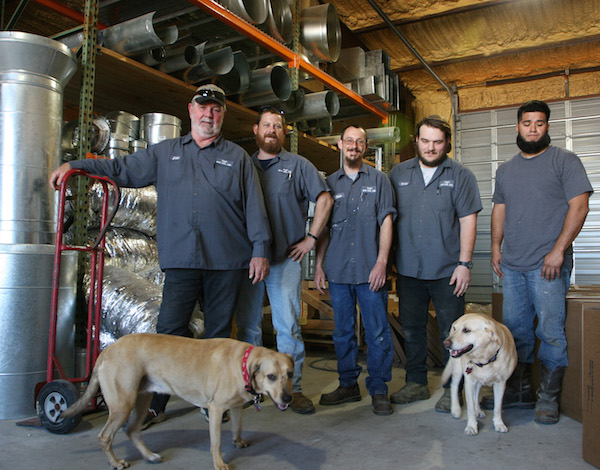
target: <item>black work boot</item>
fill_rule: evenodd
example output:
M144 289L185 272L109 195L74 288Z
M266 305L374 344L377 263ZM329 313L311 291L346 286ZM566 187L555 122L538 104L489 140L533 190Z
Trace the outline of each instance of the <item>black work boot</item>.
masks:
M322 394L320 400L320 404L325 406L342 404L343 403L359 401L361 400L360 390L358 384L354 384L353 386L346 387L340 386L335 390L328 393Z
M559 420L559 400L562 382L564 374L565 368L561 367L555 369L551 371L543 364L541 364L540 375L540 387L537 392L537 402L535 406L535 422L542 424L556 424Z
M519 362L518 363L513 373L507 382L506 388L503 398L503 409L513 408L526 409L533 409L535 405L531 384L531 364ZM490 410L494 409L494 394L482 398L480 405L483 410Z

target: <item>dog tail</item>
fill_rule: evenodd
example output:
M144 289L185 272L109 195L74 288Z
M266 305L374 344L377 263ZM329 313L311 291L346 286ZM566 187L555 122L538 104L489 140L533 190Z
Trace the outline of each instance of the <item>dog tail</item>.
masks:
M447 384L452 374L452 358L449 358L441 376L441 384L443 385Z
M60 414L60 418L69 418L79 413L83 412L100 387L99 381L96 368L95 367L85 392L76 402L65 410Z

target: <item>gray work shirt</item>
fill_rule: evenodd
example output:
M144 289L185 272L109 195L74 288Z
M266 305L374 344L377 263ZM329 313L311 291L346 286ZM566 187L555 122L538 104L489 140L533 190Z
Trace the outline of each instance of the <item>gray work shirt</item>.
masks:
M569 200L586 192L592 194L593 190L582 163L576 154L554 146L550 146L543 153L531 158L525 158L519 153L501 165L497 170L495 188L492 203L505 204L504 237L501 262L511 269L522 272L536 269L543 264L544 258L552 249L562 230L565 218L569 208ZM564 267L572 269L572 245L565 252Z
M334 204L330 221L330 239L326 255L324 270L329 281L342 284L362 284L368 282L370 273L376 263L379 251L380 227L387 215L392 214L395 218L394 195L390 181L385 174L363 163L355 181L346 175L343 168L330 175L326 180L333 194Z
M178 268L217 270L247 269L251 257L268 257L271 235L262 192L256 171L249 156L243 149L220 136L208 146L201 149L189 134L180 138L170 139L122 158L97 160L81 160L70 162L72 167L82 169L90 173L107 176L123 187L143 187L154 184L157 191L157 241L161 269Z
M309 201L315 202L322 192L328 192L329 188L312 163L305 158L282 149L277 156L269 160L264 169L256 153L252 157L258 172L263 190L273 238L273 243L271 247L271 262L280 262L288 258L289 247L305 238L305 229L308 216L308 207Z
M394 166L389 175L395 191L398 214L396 226L396 270L400 275L426 280L435 280L451 276L459 261L460 249L460 218L479 212L482 208L477 182L472 172L461 164L448 157L437 168L429 184L425 185L418 157Z

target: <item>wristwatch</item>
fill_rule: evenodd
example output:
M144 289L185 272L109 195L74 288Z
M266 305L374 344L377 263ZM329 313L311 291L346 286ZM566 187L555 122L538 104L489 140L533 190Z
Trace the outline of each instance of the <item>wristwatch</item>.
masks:
M471 261L467 262L463 261L459 261L458 264L458 266L464 266L471 270L473 266L473 263Z

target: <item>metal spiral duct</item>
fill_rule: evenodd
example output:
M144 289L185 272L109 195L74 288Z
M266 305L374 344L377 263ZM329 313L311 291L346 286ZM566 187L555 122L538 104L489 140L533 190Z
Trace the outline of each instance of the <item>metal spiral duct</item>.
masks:
M240 103L244 106L250 107L277 103L281 101L286 101L290 98L292 91L291 81L286 69L280 66L274 66L252 71L250 85L248 91L240 96Z
M250 87L250 79L251 73L247 58L241 51L236 51L233 53L234 65L231 71L223 75L217 77L216 84L224 90L227 95L244 93Z
M294 113L291 113L286 116L287 120L291 121L306 120L312 120L329 117L337 115L340 109L339 97L333 91L324 91L322 92L312 93L304 95L304 102L302 108Z
M228 74L234 67L234 56L232 48L228 46L216 51L209 53L205 53L206 41L196 47L200 54L201 58L200 62L196 65L187 69L182 76L185 82L192 83L196 83L213 77Z
M332 4L324 4L307 8L301 11L300 26L300 42L312 55L321 60L332 62L338 61L341 51L341 28L339 18Z
M234 13L243 19L253 24L259 25L263 23L267 20L268 12L268 0L221 0L220 3Z
M176 26L171 25L155 31L153 19L155 11L110 27L103 30L103 42L105 47L120 53L124 55L129 56L151 49L173 44L178 39L178 30Z

